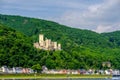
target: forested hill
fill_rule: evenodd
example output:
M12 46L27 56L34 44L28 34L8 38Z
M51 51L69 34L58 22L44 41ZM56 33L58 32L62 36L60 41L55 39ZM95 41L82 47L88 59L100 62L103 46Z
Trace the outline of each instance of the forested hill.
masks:
M33 47L31 39L24 35L24 34L17 32L17 31L7 27L1 24L0 25L0 66L6 65L8 66L12 66L10 67L14 66L18 66L20 65L24 67L26 66L26 67L31 64L33 63L29 62L30 58L31 60L30 55L32 56L33 54L33 52L35 52Z
M120 45L120 36L119 38L120 34L120 31L117 31L108 33L103 33L101 34L107 37L108 37L109 41L113 43L115 45L119 47Z
M63 25L50 21L48 21L40 19L31 18L18 16L4 15L0 14L0 25L1 23L0 32L0 48L1 46L0 50L0 66L4 65L13 66L19 66L30 67L37 64L44 65L45 65L49 68L54 69L64 68L71 69L78 69L82 68L86 69L93 68L99 68L97 69L103 68L102 66L102 62L108 62L108 61L112 64L112 68L120 68L120 63L117 62L120 61L120 54L119 46L120 48L119 41L120 43L119 35L115 35L119 32L107 33L99 34L95 32L88 30L84 30L73 28ZM56 41L62 44L62 51L48 51L38 50L34 48L33 47L33 43L37 41L38 41L38 35L41 33L45 35L45 36L53 41ZM19 61L14 63L13 62L14 60ZM20 36L21 37L16 37L16 36ZM9 26L9 28L7 27L5 26ZM8 39L7 35L9 35ZM6 46L9 45L11 46Z
M34 42L38 40L38 34L42 33L43 34L48 38L52 39L52 40L60 42L62 45L63 49L65 49L71 46L71 47L74 46L80 46L81 44L81 46L98 47L112 47L112 43L110 42L109 41L106 37L103 37L103 36L99 34L88 30L84 30L72 28L66 26L50 21L43 20L39 19L30 18L17 16L1 15L0 16L0 21L1 23L9 26L21 32L30 37L32 37Z

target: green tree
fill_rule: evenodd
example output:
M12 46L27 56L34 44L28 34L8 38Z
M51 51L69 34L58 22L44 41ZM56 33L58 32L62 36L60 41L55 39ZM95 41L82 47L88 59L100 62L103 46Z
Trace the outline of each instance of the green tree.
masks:
M42 69L41 65L40 64L36 64L32 66L32 68L35 72L40 73Z

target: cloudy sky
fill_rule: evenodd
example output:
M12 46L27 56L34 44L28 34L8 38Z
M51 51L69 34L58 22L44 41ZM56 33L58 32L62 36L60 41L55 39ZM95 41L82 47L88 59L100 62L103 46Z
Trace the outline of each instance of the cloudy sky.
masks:
M19 15L23 16L39 18L44 19L51 20L59 23L62 24L77 28L83 29L87 29L101 33L102 32L108 32L118 30L120 30L120 0L0 0L0 13L2 14Z

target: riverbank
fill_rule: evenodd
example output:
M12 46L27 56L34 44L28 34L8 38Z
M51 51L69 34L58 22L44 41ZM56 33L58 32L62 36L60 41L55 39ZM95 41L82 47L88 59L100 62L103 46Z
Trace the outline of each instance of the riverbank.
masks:
M77 74L79 75L75 74L77 75L69 74L70 75L66 74L0 74L0 79L39 79L37 78L44 79L62 79L75 78L110 78L113 76L109 75L83 75Z

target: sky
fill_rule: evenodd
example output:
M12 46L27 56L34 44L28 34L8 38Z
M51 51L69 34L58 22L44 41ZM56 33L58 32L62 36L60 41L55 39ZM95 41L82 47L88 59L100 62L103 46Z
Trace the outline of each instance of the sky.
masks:
M120 30L120 0L0 0L0 14L16 15L20 15L22 16L38 18L48 20L54 21L59 23L65 25L76 28L85 29L91 30L100 33L105 32L109 32L113 31Z

